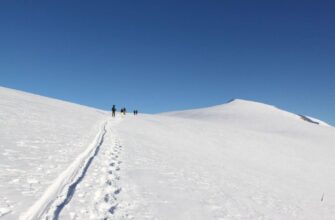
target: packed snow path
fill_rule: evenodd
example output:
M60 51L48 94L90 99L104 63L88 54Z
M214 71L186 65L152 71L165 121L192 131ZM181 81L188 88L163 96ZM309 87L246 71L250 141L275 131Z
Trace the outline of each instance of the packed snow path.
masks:
M45 219L53 220L64 219L106 219L115 214L119 204L117 198L122 189L118 185L121 160L120 155L122 148L117 138L113 129L118 120L115 120L106 122L101 129L94 141L88 149L76 158L72 164L67 168L47 190L44 194L21 218L22 220Z
M70 219L74 220L87 219L96 219L107 220L117 216L121 217L124 213L122 211L122 205L119 200L119 196L122 190L119 183L122 160L121 161L122 146L121 146L116 133L113 127L117 122L113 121L107 124L106 134L105 136L99 152L89 168L88 174L78 186L72 200L64 209L62 213L54 219L58 219L65 220Z

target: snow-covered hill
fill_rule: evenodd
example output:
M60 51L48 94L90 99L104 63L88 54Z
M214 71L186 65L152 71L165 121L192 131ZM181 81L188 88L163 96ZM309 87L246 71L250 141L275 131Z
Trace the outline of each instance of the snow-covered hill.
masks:
M208 108L152 115L143 114L136 116L130 115L111 118L109 113L90 108L7 89L0 87L0 172L0 219L89 219L160 219L164 220L177 219L187 220L206 219L335 219L335 129L316 119L296 115L265 104L241 100L235 100L226 104ZM312 123L307 118L320 124Z
M133 205L131 212L140 220L142 215L160 219L300 219L335 219L335 128L322 126L302 120L300 116L263 104L241 100L236 100L226 104L209 108L169 113L158 115L144 115L136 119L128 119L118 127L124 146L124 171L123 184L129 189L128 196L138 202Z

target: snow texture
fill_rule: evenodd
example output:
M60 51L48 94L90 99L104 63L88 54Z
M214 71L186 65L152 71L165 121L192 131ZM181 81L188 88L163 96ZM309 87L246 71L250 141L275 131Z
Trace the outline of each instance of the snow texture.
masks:
M79 220L86 219L158 219L162 220L179 219L201 220L239 219L335 219L335 129L320 120L287 112L272 106L244 100L234 100L226 104L208 108L152 115L143 114L111 117L109 113L95 109L0 87L0 172L0 220L63 219Z
M67 169L70 165L78 156L84 152L97 134L102 124L106 119L106 113L98 110L56 100L34 95L0 87L0 158L0 169L1 173L0 180L0 219L10 219L17 220L22 213L28 210L32 206L34 202L45 196L45 191L58 180L57 179L62 172Z

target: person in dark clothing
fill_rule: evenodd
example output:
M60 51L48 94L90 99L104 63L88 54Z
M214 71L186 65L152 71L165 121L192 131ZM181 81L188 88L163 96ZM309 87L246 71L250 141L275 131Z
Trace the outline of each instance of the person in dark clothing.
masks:
M124 115L126 115L126 108L123 108L124 112Z
M135 111L134 109L133 114L136 115L136 110Z
M113 105L112 110L112 117L115 117L116 108L115 105Z

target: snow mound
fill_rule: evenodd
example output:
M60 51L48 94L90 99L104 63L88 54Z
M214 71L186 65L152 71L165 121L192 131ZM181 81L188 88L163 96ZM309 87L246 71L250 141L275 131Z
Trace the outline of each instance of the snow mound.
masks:
M278 109L274 106L268 105L261 103L239 99L235 99L225 104L224 104L211 107L189 110L173 112L168 113L164 113L164 115L167 115L180 117L200 119L213 120L211 119L218 120L222 119L225 120L230 119L238 117L244 119L248 119L248 120L267 117L277 117L298 118L297 116L291 113Z
M125 147L124 156L125 166L123 170L124 196L135 202L130 206L130 215L137 219L144 219L143 216L154 219L237 219L335 219L335 193L333 189L335 184L335 131L333 127L320 126L304 121L298 115L264 104L242 100L235 100L226 104L207 108L167 113L156 115L142 115L137 118L125 120L118 128L119 133Z
M245 100L239 99L234 99L225 104L210 107L191 110L178 111L174 112L162 113L161 115L178 117L198 120L202 120L216 122L221 121L227 123L232 123L243 124L248 127L256 129L263 126L263 128L268 129L269 127L276 128L287 126L296 125L302 122L305 123L306 121L315 124L327 126L331 126L326 123L320 120L305 116L299 115L289 112L280 109L274 106L252 101Z

